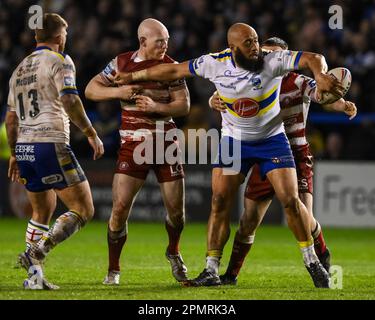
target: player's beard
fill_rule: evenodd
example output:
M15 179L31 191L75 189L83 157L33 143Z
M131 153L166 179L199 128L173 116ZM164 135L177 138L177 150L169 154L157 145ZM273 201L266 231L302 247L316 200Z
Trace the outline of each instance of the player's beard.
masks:
M235 58L235 60L239 67L240 67L251 72L258 72L262 70L263 69L264 61L264 56L262 51L260 48L258 55L256 59L252 59L246 58L243 54L240 49L236 49L234 52Z

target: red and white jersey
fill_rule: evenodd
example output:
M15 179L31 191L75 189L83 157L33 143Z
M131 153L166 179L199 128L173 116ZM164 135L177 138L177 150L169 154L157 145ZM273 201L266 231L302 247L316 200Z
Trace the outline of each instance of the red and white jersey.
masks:
M164 121L164 131L168 131L171 128L175 127L173 120L170 116L166 117L156 113L153 114L140 111L137 107L134 100L129 101L120 101L122 110L120 133L122 143L128 140L140 140L145 136L156 132L156 121ZM114 77L118 71L127 73L134 72L149 68L162 63L176 63L173 59L166 55L163 60L143 60L138 57L138 51L131 51L119 55L110 62L100 74L103 81L109 86L114 85ZM144 90L139 94L147 96L156 102L166 104L171 102L171 92L184 89L187 89L185 80L177 80L172 82L166 81L146 81L136 83L141 86Z
M281 109L280 114L283 120L286 134L292 147L303 146L308 144L305 134L306 124L309 109L311 101L317 102L315 95L316 91L316 84L315 80L306 76L292 72L285 75L282 81L280 93L280 105Z

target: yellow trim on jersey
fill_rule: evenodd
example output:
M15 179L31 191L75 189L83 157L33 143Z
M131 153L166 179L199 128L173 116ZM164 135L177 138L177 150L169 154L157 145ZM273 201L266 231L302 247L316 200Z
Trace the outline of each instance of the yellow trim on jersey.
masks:
M232 49L228 48L226 49L225 49L219 52L213 53L209 53L209 55L217 55L226 54L231 52L231 50Z
M216 61L222 62L227 60L232 59L231 53L231 49L226 49L222 51L217 53L209 53L209 55L213 57ZM222 55L226 55L220 58L218 57Z
M78 88L75 86L64 86L62 90L60 92L67 89L71 89L75 90Z
M217 58L216 61L222 62L228 60L229 60L233 57L229 56L228 56L221 58Z
M252 98L251 98L259 103L268 98L278 90L278 84L277 84L264 94L260 96ZM278 98L277 94L276 96L270 104L264 108L260 110L257 114L257 116L261 116L268 112L275 105ZM237 100L236 98L229 98L219 95L222 100L226 103L233 104L233 102ZM226 105L226 107L229 113L234 116L241 118L241 117Z
M68 170L64 172L66 175L77 175L78 174L76 169L74 168L69 170Z
M68 164L72 163L72 162L71 158L66 158L64 159L63 157L63 159L59 161L60 165L60 166L64 166Z
M227 106L226 107L227 111L232 115L236 117L241 118L240 116Z
M65 60L64 56L57 52L50 50L47 51L59 57L61 61L64 61Z
M269 91L262 95L258 97L252 98L254 100L258 102L259 102L266 99L274 93L274 91L278 89L278 84L276 84L276 85L272 87Z
M276 103L277 99L275 99L271 104L259 111L257 115L261 116L263 115L271 109Z
M294 52L292 60L290 67L291 68L293 68L295 63L295 61L299 52L300 51L292 51Z

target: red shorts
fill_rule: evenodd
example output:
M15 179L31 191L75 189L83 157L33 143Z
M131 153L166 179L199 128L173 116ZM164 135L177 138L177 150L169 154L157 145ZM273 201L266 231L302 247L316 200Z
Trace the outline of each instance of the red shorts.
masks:
M156 176L159 183L173 181L184 178L184 173L181 159L172 164L169 164L164 160L162 164L155 163L156 156L155 147L153 151L153 157L151 163L137 164L133 157L134 149L143 141L127 141L124 143L122 143L121 147L118 153L118 159L116 165L116 173L124 174L140 179L145 180L148 174L151 169L154 171ZM169 142L165 142L164 147L164 152L167 147L175 143L179 143L176 141L171 141ZM155 146L155 140L153 145Z
M292 146L292 150L296 165L297 176L298 182L298 187L299 193L313 193L313 158L308 145L296 148ZM275 192L271 184L268 179L262 180L260 172L260 168L258 164L254 164L253 168L246 187L245 193L245 197L255 201L273 197Z

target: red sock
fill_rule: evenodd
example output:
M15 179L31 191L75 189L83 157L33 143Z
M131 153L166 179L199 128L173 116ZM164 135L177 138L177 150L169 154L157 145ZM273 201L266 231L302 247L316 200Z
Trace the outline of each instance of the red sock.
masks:
M246 243L240 242L236 239L233 244L232 253L230 259L230 260L226 273L236 277L239 273L245 259L252 245L252 243Z
M127 239L127 234L125 234L125 229L115 232L111 231L108 226L107 234L107 238L109 254L109 265L108 270L111 271L120 271L120 257L122 249Z
M314 248L317 255L323 255L326 250L326 244L323 236L323 232L321 230L320 232L316 238L314 238Z
M167 231L169 240L169 243L167 249L168 254L175 255L179 254L179 242L180 238L183 228L183 223L181 226L175 227L169 224L168 221L165 221L165 227Z
M326 250L326 246L322 231L321 227L318 221L316 221L316 225L314 230L313 230L311 234L312 234L314 241L314 248L315 252L318 256L323 254Z

